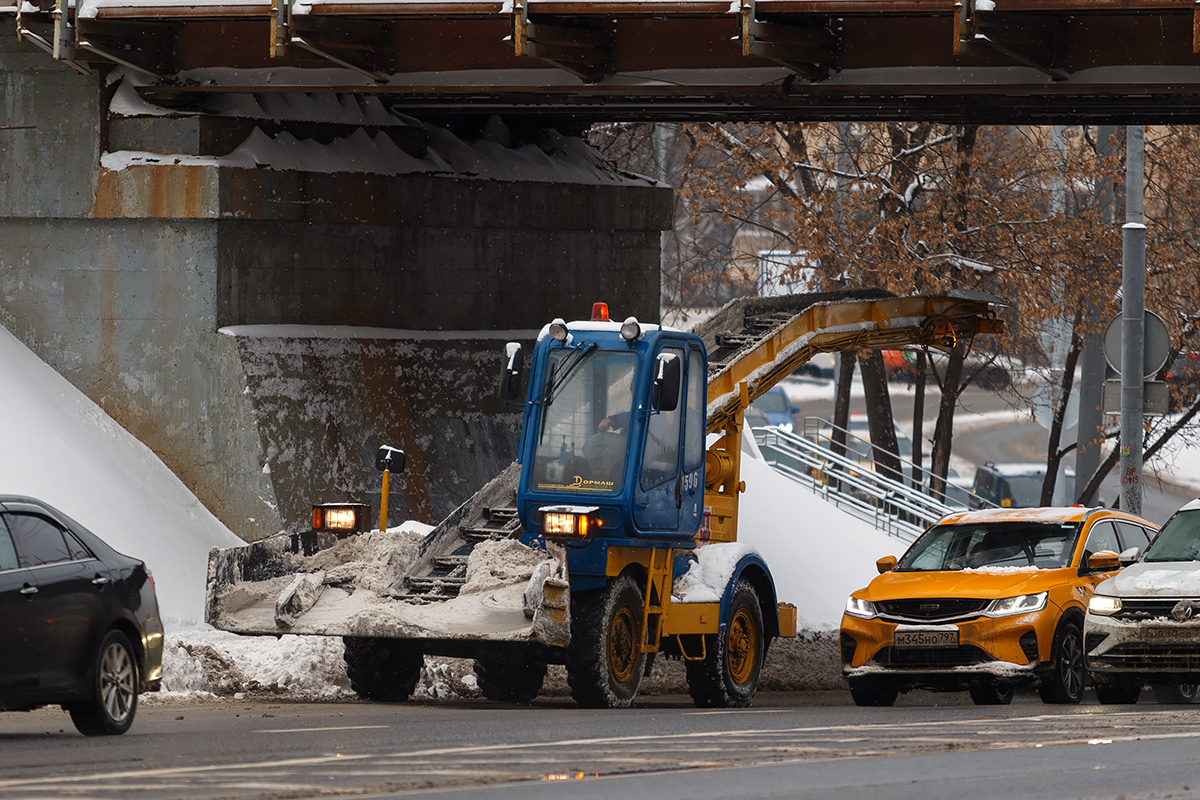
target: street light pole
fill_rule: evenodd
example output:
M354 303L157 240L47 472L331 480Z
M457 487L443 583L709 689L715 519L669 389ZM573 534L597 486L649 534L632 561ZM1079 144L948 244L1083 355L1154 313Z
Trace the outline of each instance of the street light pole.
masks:
M1144 129L1140 126L1128 126L1126 138L1126 222L1123 228L1121 392L1120 421L1120 459L1121 509L1140 516L1142 509L1143 429L1143 415L1145 284L1145 250L1146 232L1143 213L1143 185Z

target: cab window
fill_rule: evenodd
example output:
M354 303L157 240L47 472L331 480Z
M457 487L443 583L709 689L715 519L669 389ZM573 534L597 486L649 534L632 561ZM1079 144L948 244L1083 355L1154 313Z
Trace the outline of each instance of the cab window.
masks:
M692 349L689 361L687 385L687 418L685 434L685 450L684 468L688 473L703 464L706 415L706 376L704 372L703 358L699 350Z
M643 489L649 489L675 476L678 472L680 445L680 431L684 408L677 401L674 410L654 412L649 416L643 458L641 485ZM664 348L663 353L672 353L678 357L681 364L685 363L682 348ZM684 391L682 381L679 390Z

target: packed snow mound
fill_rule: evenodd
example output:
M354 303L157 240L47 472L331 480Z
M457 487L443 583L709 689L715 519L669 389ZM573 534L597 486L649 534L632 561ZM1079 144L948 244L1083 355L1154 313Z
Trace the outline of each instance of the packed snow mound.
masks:
M120 552L144 560L154 573L161 614L166 622L202 620L208 552L211 547L239 545L242 541L216 519L150 449L140 442L5 329L0 326L0 369L8 378L0 395L0 418L10 421L6 435L7 458L0 459L0 494L25 495L45 501L75 519Z
M799 629L817 631L839 627L846 599L851 592L864 587L877 575L875 560L885 555L900 555L908 546L906 541L886 535L864 522L827 503L799 484L781 475L766 463L743 450L741 473L747 487L740 500L738 542L753 548L764 558L774 578L778 601L797 605Z

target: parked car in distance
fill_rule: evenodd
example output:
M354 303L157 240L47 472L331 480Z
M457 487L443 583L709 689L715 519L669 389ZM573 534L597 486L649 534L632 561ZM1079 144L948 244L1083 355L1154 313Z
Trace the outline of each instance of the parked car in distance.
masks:
M969 508L985 508L985 501L997 507L1034 507L1040 505L1042 488L1046 473L1046 464L1034 462L1020 462L1002 463L988 462L977 468L972 491L975 497L969 499ZM1073 469L1067 468L1061 473L1054 490L1052 505L1065 506L1073 504L1075 495L1075 474Z
M1144 684L1150 684L1159 702L1194 702L1200 682L1200 500L1192 500L1175 513L1137 560L1113 578L1100 583L1089 603L1085 623L1086 660L1099 700L1105 703L1136 703ZM1128 561L1136 557L1134 553L1121 553L1121 560Z
M7 654L0 662L0 711L27 710L56 703L68 711L76 728L86 735L122 734L129 729L135 716L139 691L158 691L162 680L163 631L152 576L143 561L118 553L77 522L45 503L26 497L0 496L0 645Z
M783 388L777 385L773 387L756 399L747 410L746 417L753 428L763 424L777 426L789 432L802 428L800 417L802 409L793 404Z
M1117 572L1118 551L1146 545L1156 528L1146 520L1114 510L1076 507L967 511L948 515L918 537L900 559L889 556L878 560L879 577L849 597L840 630L841 660L853 699L860 706L892 706L899 693L911 690L968 691L975 704L1008 704L1017 685L1036 684L1045 703L1079 703L1085 686L1083 618L1093 586ZM1104 551L1111 557L1101 566L1091 566L1089 556Z

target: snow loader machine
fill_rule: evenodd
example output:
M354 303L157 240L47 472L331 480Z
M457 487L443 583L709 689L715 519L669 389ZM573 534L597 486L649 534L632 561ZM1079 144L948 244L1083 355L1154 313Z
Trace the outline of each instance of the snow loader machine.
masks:
M386 528L387 478L403 469L403 452L384 446L376 459L385 480L379 528L374 531L366 503L314 506L312 530L210 553L206 619L217 628L254 635L307 634L344 637L347 674L356 693L371 700L404 700L417 685L425 655L473 658L478 687L488 699L529 703L541 689L549 664L563 664L573 699L584 707L625 707L632 702L656 655L684 661L689 691L698 707L739 707L751 703L771 639L796 635L796 607L778 602L771 571L754 549L737 542L743 414L751 402L818 352L921 346L945 350L1000 328L995 300L975 292L899 298L873 290L734 300L692 333L630 319L610 322L605 304L596 304L590 320L568 323L558 318L540 331L524 382L525 357L518 343L505 345L499 388L503 399L524 410L517 461L426 534Z

